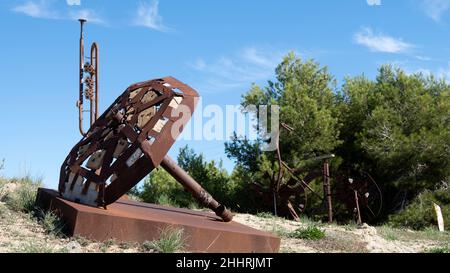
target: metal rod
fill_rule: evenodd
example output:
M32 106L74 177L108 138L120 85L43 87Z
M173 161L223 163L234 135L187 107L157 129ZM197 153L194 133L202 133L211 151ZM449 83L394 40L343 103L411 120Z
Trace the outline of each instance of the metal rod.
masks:
M216 214L218 216L222 218L224 222L228 222L232 221L233 216L229 210L219 203L205 190L185 171L176 164L170 157L166 155L162 161L161 166L170 174L190 192L201 204L213 210Z
M91 50L91 58L95 58L95 67L94 65L95 71L95 119L96 121L99 117L99 68L100 64L99 59L99 48L98 44L94 42L92 45ZM95 54L93 54L94 52L92 51L95 51Z
M359 203L358 194L357 190L354 190L355 198L356 207L357 211L358 221L357 219L357 224L360 225L362 224L362 221L360 211Z
M332 203L331 194L330 176L329 169L329 165L328 161L325 161L323 167L324 190L325 197L326 199L327 209L328 213L329 223L332 223L333 221Z
M84 19L79 19L80 25L80 40L79 63L79 98L77 102L77 106L79 109L79 129L80 133L84 136L87 134L83 128L84 117L83 114L85 112L90 112L90 126L92 126L99 117L99 52L97 43L93 43L91 47L90 55L89 59L90 63L85 68L84 54L85 50L84 45L84 25L87 21ZM84 74L89 71L90 76L88 84L88 88L85 92L84 88L85 84ZM88 111L86 111L84 109L84 94L88 100L89 98L90 106Z
M80 25L80 30L79 61L79 98L77 102L77 106L79 109L79 129L80 133L84 136L86 134L84 130L83 129L83 99L84 79L83 81L84 75L84 36L83 32L84 23L87 21L83 19L79 19Z

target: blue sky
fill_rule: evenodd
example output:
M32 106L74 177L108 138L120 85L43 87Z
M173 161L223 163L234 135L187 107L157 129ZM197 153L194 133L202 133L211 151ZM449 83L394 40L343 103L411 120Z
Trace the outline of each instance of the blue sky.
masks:
M380 64L393 63L412 73L416 72L433 73L450 79L450 0L362 0L268 1L264 0L190 1L163 0L157 1L65 0L3 0L0 4L1 32L0 57L3 63L0 69L3 120L0 129L0 159L5 158L5 168L1 173L6 176L19 176L26 172L44 177L46 186L56 187L60 165L69 151L80 138L77 128L77 76L79 25L76 19L83 16L89 20L86 30L87 45L96 40L100 44L101 76L101 110L105 108L132 83L164 76L171 75L197 89L203 98L203 105L215 104L223 107L228 104L239 104L241 95L254 83L263 84L274 76L274 68L291 49L304 59L312 58L327 66L340 84L345 76L364 74L373 79ZM202 152L208 160L223 160L226 168L231 171L233 163L225 157L223 141L183 141L176 143L170 153L174 158L181 146L188 144L198 152Z

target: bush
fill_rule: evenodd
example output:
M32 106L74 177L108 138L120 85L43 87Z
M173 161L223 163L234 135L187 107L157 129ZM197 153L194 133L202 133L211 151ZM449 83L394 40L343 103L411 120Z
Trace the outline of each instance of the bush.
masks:
M289 235L290 238L302 239L309 240L319 240L324 238L325 236L325 232L317 227L315 226L309 226L305 228L299 228L293 232L292 231Z
M35 202L38 188L41 186L41 179L34 179L29 176L27 176L19 180L12 180L11 183L15 183L19 186L15 191L6 193L5 200L8 207L15 211L29 213L34 211L35 207Z
M152 171L148 178L144 182L143 189L139 196L144 202L177 207L189 207L189 203L190 204L195 201L189 192L186 191L180 183L179 183L162 168L159 168Z
M428 227L435 226L437 225L437 219L433 204L434 203L438 204L441 208L445 223L450 223L450 187L443 187L434 191L427 190L418 195L405 209L389 217L389 224L395 227L407 227L416 230L422 230Z
M444 253L446 254L450 253L450 248L448 247L439 247L437 248L433 248L428 250L427 252L429 253L440 254Z
M185 243L183 237L183 229L165 229L161 231L159 239L151 242L144 242L143 246L147 251L152 249L157 251L161 253L173 253L178 252L183 250Z
M65 225L63 221L60 217L54 213L50 211L45 212L41 210L36 210L36 216L38 221L42 226L47 233L52 235L59 236L63 234L63 232Z

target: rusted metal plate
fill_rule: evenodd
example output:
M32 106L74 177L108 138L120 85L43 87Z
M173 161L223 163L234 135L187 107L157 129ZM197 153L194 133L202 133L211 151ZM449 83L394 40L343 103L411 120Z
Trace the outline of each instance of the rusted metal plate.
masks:
M56 191L45 189L39 189L37 204L44 209L50 209L60 214L68 225L70 236L78 235L92 240L103 241L114 239L121 242L141 242L154 240L159 238L160 232L166 228L183 228L187 251L192 252L227 253L274 253L279 251L280 239L272 234L254 229L235 222L223 223L220 218L211 213L188 210L137 202L123 198L110 205L107 210L75 203L59 198Z

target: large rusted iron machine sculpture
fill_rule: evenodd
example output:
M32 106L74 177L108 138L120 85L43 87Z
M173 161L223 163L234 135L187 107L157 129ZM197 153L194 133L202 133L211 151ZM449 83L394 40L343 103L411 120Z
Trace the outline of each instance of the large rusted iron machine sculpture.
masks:
M232 214L216 200L170 158L167 153L190 119L195 108L199 95L194 89L171 77L157 79L134 84L128 87L100 117L98 117L98 46L94 42L91 52L91 62L84 65L84 49L83 26L86 20L80 20L81 26L80 51L80 98L77 104L80 112L79 119L79 127L83 138L73 148L62 165L60 174L59 189L61 196L68 200L91 206L106 208L110 204L116 201L130 190L155 168L161 166L188 190L202 205L211 209L226 222L232 221ZM85 133L83 128L83 97L87 98L90 102L91 128ZM88 79L84 79L84 73L89 73ZM83 91L85 83L88 87Z

